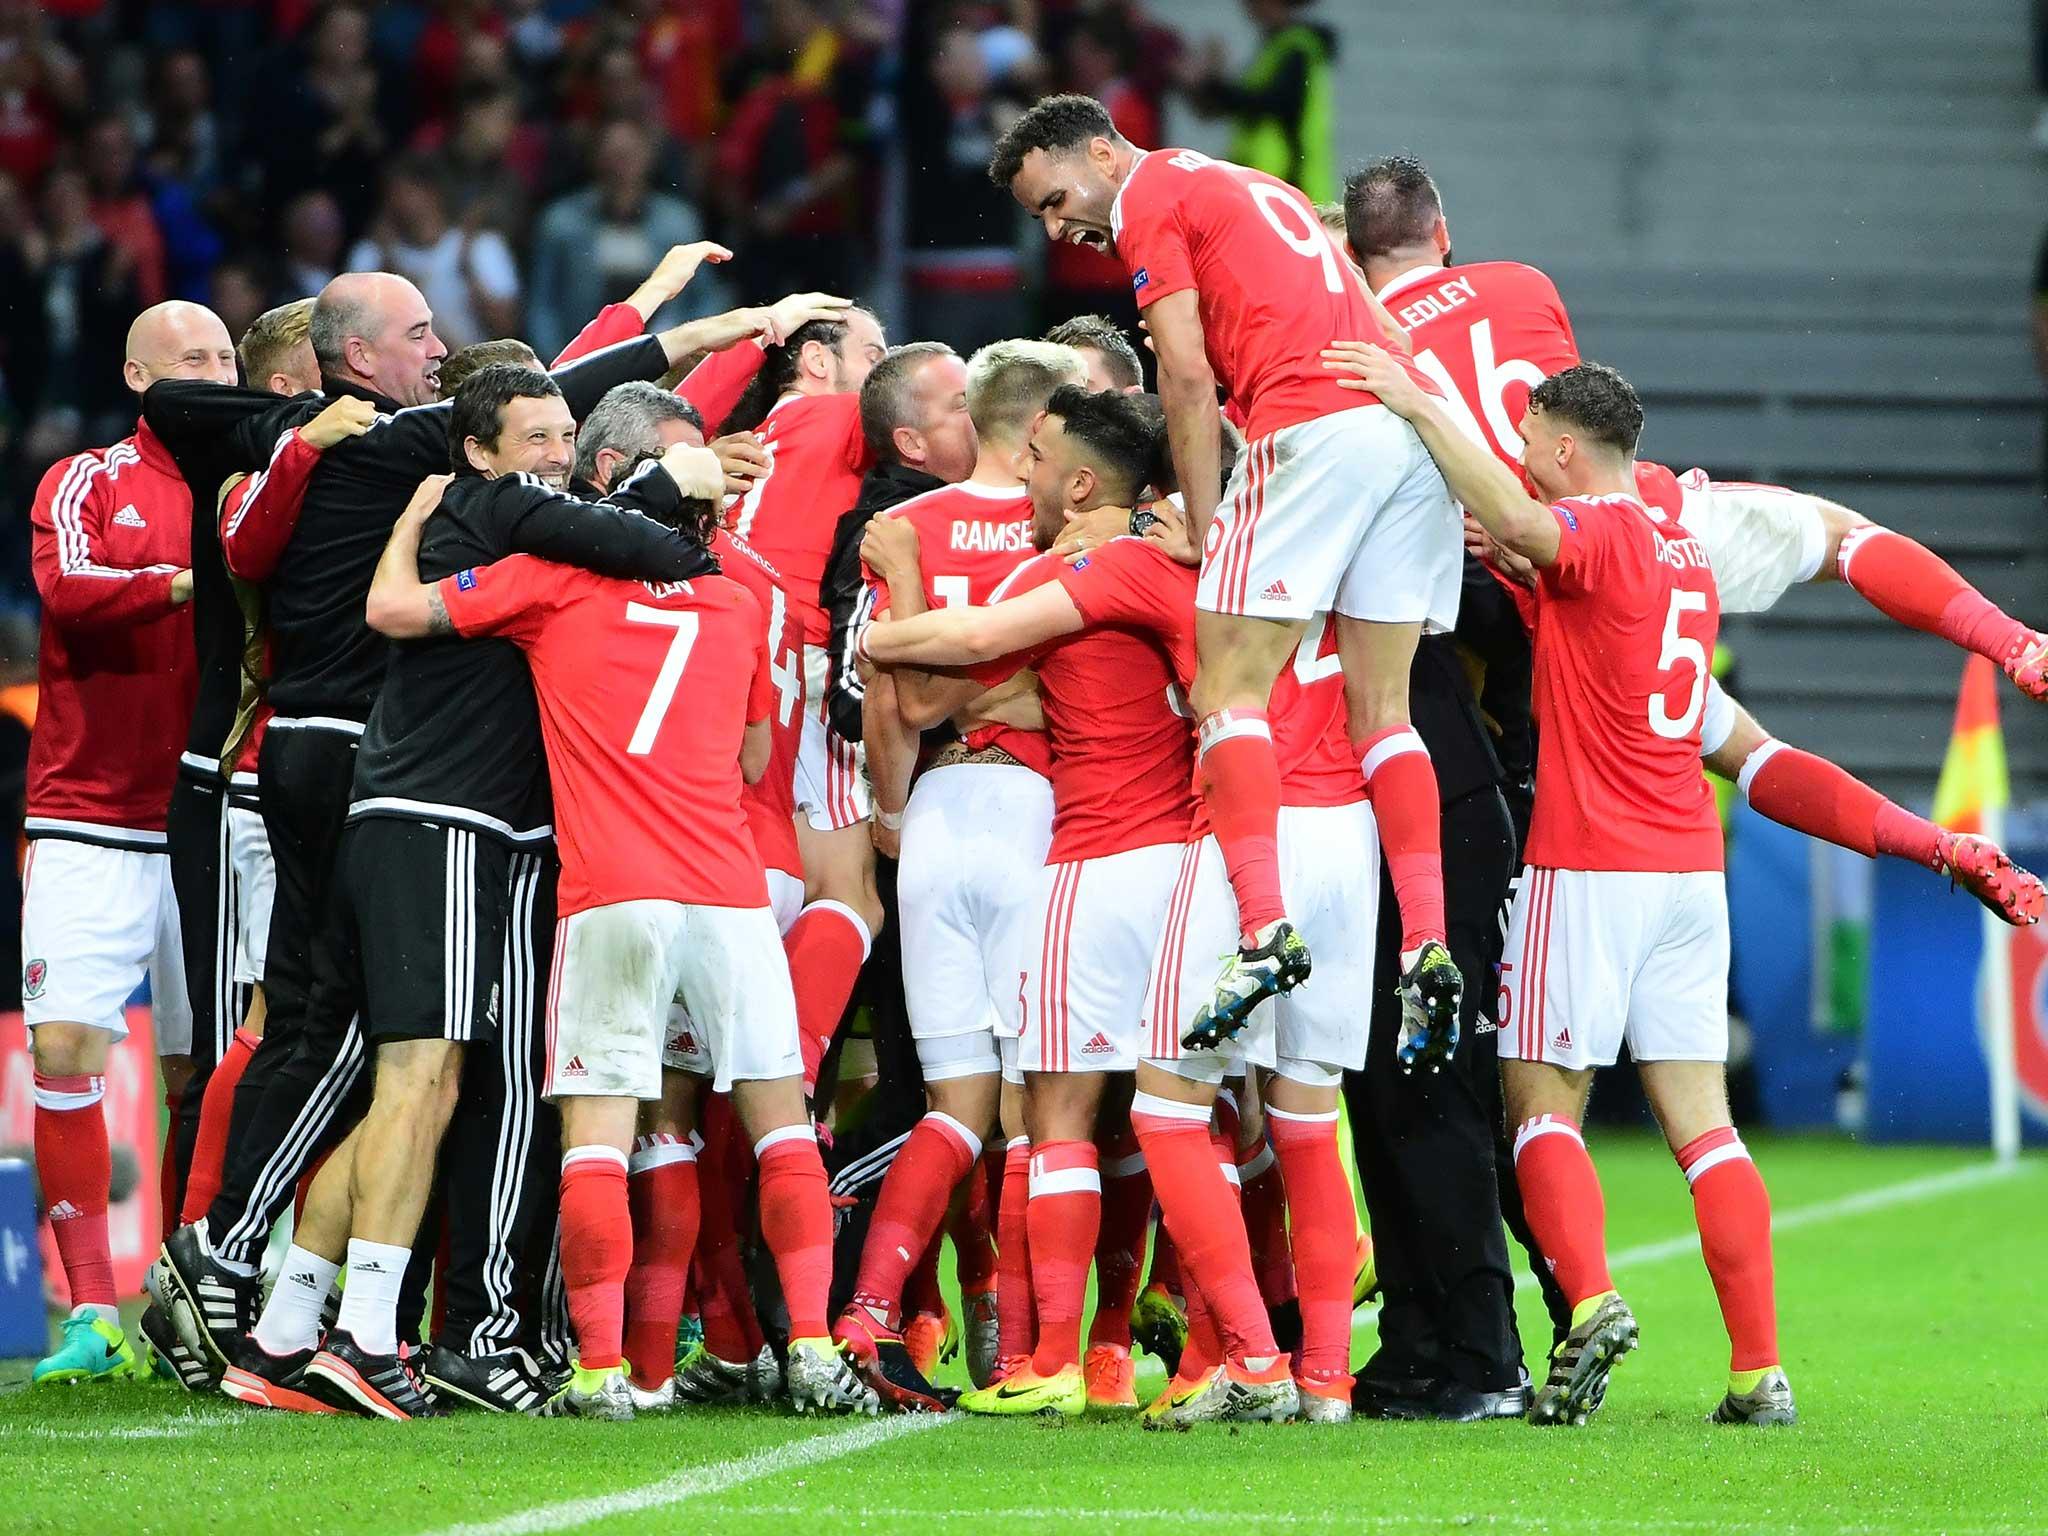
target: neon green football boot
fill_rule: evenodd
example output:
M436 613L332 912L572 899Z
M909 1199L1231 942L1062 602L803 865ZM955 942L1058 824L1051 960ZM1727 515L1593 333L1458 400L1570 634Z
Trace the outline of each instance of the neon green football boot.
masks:
M102 1319L94 1306L81 1306L61 1323L62 1342L56 1351L36 1364L31 1377L34 1385L66 1385L89 1381L142 1379L144 1372L120 1324Z

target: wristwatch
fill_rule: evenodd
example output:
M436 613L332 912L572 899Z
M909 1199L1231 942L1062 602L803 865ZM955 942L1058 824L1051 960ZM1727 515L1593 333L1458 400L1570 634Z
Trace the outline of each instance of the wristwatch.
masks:
M1142 537L1151 528L1162 520L1149 508L1139 508L1132 512L1129 522L1129 531L1132 537Z

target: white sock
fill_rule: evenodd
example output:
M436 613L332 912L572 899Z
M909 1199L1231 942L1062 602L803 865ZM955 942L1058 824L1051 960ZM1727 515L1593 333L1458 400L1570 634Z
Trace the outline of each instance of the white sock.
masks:
M73 1308L72 1316L88 1315L119 1328L121 1327L121 1319L118 1306L102 1304L85 1303Z
M271 1355L281 1357L318 1345L319 1325L326 1297L341 1266L294 1244L289 1249L253 1334L258 1344Z
M348 1245L346 1277L337 1328L350 1334L361 1349L372 1355L396 1354L396 1307L411 1254L407 1247L351 1238Z
M259 1266L253 1263L228 1259L215 1254L214 1261L229 1272L245 1279L254 1278L260 1273Z

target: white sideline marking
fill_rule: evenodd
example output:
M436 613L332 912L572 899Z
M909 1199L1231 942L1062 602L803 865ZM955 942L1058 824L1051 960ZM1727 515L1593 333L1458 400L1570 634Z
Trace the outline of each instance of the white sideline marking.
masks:
M1773 1235L1989 1183L2039 1168L2039 1163L2021 1161L2010 1163L1979 1163L1864 1190L1853 1194L1773 1213ZM1700 1254L1697 1231L1621 1250L1609 1256L1611 1271ZM1524 1268L1518 1268L1514 1287L1517 1292L1537 1289L1537 1279ZM1378 1305L1368 1303L1354 1311L1354 1323L1367 1323L1378 1316Z
M23 1438L66 1441L132 1440L169 1439L224 1426L247 1417L239 1413L215 1414L189 1413L141 1425L102 1427L54 1425L0 1425L0 1440Z
M496 1519L441 1528L431 1536L528 1536L573 1529L601 1519L684 1503L763 1478L782 1475L861 1452L902 1436L936 1428L953 1421L950 1415L897 1415L865 1422L851 1429L790 1442L734 1459L688 1469L644 1485L593 1498L563 1501L509 1514Z

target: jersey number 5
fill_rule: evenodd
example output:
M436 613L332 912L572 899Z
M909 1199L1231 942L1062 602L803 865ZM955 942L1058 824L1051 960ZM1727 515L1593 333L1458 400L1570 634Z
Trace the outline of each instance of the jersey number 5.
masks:
M678 689L699 629L699 616L694 612L666 610L630 601L625 609L628 622L670 627L673 633L649 696L627 748L630 755L647 755L652 751L664 719Z
M1671 592L1658 663L1659 672L1670 672L1682 662L1691 668L1692 680L1685 707L1677 717L1671 716L1663 692L1652 692L1648 702L1649 725L1658 736L1668 739L1681 739L1688 735L1699 722L1704 704L1709 665L1705 646L1700 641L1679 633L1680 618L1687 613L1704 613L1708 605L1706 594L1697 591L1677 590Z

